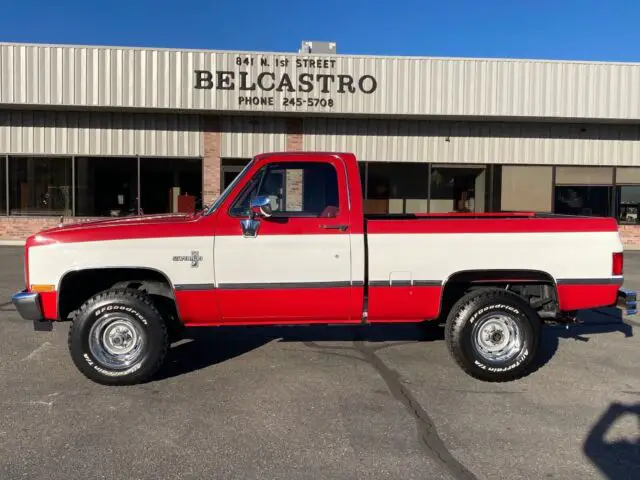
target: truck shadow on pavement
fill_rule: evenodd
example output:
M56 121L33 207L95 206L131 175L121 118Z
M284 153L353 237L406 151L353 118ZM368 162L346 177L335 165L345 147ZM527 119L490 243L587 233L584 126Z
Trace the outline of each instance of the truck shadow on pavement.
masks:
M436 324L431 325L399 324L362 326L356 325L332 326L320 325L228 327L206 328L196 328L188 329L184 340L173 345L170 350L164 367L157 375L158 380L193 372L238 357L272 342L294 342L310 346L325 342L376 342L394 345L409 343L444 340L444 329Z
M606 479L624 479L637 478L640 470L640 403L632 405L613 403L608 408L592 427L583 445L583 451L589 459L599 470ZM629 417L627 422L624 421L625 417ZM633 430L633 437L629 436Z
M157 380L178 376L206 368L241 356L274 341L283 342L295 342L317 348L321 342L368 342L381 344L377 349L421 342L444 341L444 327L435 321L423 324L407 324L328 326L324 325L197 328L188 329L184 340L176 343L171 347L166 363L156 377ZM560 339L572 339L576 341L588 342L591 335L618 332L627 337L633 336L633 329L631 324L625 322L619 309L602 309L598 311L582 312L579 317L583 323L568 325L548 325L543 328L540 352L531 369L531 374L551 361L559 347ZM352 356L345 353L341 354L336 351L335 355ZM335 347L337 351L346 347Z

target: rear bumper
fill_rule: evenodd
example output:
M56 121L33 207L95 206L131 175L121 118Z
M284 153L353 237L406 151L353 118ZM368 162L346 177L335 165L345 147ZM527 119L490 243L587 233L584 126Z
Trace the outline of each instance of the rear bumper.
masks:
M40 297L39 293L33 292L22 291L14 294L12 297L12 302L20 315L23 319L33 321L40 321L44 319Z

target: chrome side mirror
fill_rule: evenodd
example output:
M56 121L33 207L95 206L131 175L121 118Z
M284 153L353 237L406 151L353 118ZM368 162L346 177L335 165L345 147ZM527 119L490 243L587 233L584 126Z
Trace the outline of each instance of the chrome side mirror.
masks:
M249 218L241 220L241 225L243 236L254 238L256 237L260 226L260 222L259 218L266 218L271 216L272 212L270 200L268 196L257 196L250 201Z
M250 218L259 217L270 217L272 214L271 203L269 197L265 195L261 195L254 198L250 201Z

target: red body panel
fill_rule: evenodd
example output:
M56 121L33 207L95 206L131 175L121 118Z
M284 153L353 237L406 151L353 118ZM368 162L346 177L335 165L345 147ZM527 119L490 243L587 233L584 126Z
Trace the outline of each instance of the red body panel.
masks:
M174 291L179 318L186 326L211 325L216 325L220 323L220 317L217 297L219 293L215 290L179 290Z
M403 219L372 219L367 221L367 232L374 234L417 234L440 233L545 233L576 232L615 232L619 230L615 218L521 218L487 219L480 218L466 221L462 215L459 219L453 218L429 218L425 216L418 219L409 220Z
M602 285L568 285L558 285L557 290L559 306L562 311L569 311L589 309L613 305L616 304L619 286L610 284Z
M369 288L369 305L368 320L373 323L378 322L397 322L431 320L438 317L440 308L442 287L438 286L410 286L394 287L383 286Z
M183 214L169 214L167 215L155 215L104 220L69 224L44 230L29 238L30 245L53 243L68 243L132 239L155 238L193 237L213 235L213 217Z
M359 322L361 317L350 318L352 294L352 287L342 288L267 289L251 290L219 290L218 295L221 314L225 324L244 323L273 323L277 324L286 323L340 323Z
M45 319L52 320L58 320L57 303L57 292L53 291L49 292L40 292L40 299L42 310L43 315Z

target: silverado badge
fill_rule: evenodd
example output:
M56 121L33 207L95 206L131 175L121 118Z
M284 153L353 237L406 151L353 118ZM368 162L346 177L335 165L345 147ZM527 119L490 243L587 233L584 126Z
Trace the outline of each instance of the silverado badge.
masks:
M190 256L174 256L173 259L174 262L187 262L185 261L191 262L191 266L196 268L200 265L199 264L203 259L202 255L201 257L198 250L192 251Z

